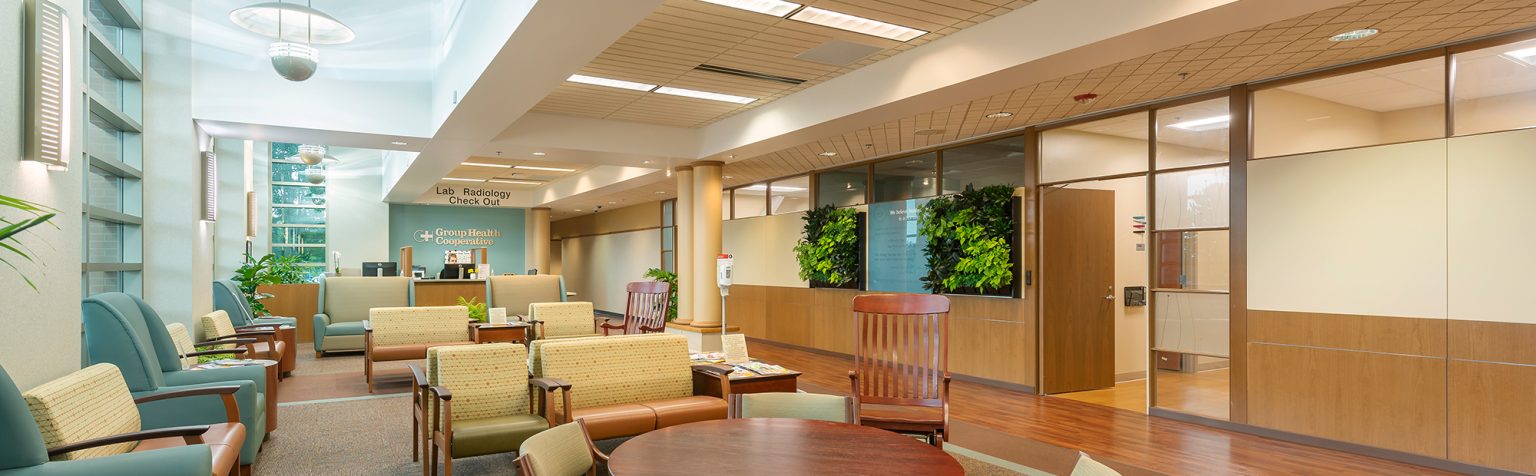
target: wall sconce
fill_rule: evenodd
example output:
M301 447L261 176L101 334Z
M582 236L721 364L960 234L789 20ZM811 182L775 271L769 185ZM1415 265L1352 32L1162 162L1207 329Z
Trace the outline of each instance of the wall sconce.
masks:
M65 152L70 142L70 112L73 108L69 88L69 73L70 31L68 17L65 10L49 0L27 0L26 5L27 40L30 46L27 64L26 104L28 124L26 159L47 164L51 170L68 170L68 157Z
M245 202L246 228L245 233L247 240L254 240L257 236L258 221L257 220L257 213L256 192L246 192L245 197Z
M200 152L202 175L202 221L216 221L217 213L217 159L215 153L211 151Z

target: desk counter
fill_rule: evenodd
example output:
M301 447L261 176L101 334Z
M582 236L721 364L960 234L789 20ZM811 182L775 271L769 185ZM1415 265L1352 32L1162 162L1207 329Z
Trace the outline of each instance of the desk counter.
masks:
M413 283L416 306L451 306L458 305L457 301L460 296L466 299L475 298L476 302L485 303L487 298L486 293L486 279L414 279Z

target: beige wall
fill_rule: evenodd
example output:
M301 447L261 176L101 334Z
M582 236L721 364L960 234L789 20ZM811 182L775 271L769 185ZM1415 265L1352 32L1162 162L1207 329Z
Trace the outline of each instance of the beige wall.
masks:
M798 278L798 267L793 248L802 235L804 212L733 220L724 223L722 229L723 251L734 255L734 284L794 287L807 287L808 283Z
M626 296L625 285L630 282L647 280L643 276L646 269L660 266L660 233L657 229L561 239L561 271L568 291L577 292L576 300L593 302L596 309L617 312L624 312Z
M1449 317L1456 319L1536 324L1536 314L1524 297L1536 272L1536 252L1531 243L1536 234L1536 222L1530 218L1532 207L1536 202L1536 188L1531 181L1536 175L1536 130L1517 131L1455 138L1448 141L1450 160L1447 174L1449 219L1448 251L1449 255Z
M598 213L590 213L551 222L551 238L557 240L567 237L602 234L653 228L661 226L661 202L652 202L628 206Z

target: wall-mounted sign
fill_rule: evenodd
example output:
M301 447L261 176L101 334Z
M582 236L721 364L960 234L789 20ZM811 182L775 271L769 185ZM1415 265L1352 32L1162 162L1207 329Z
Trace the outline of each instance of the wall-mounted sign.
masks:
M432 203L445 203L453 205L494 207L503 206L503 201L507 201L511 195L511 191L482 188L437 186L422 201Z
M470 246L487 247L495 245L496 239L501 237L502 233L496 229L463 228L458 229L433 228L435 229L419 229L414 232L413 237L416 243L427 243L451 246Z
M918 231L919 208L931 199L923 198L870 204L868 211L868 289L872 291L888 291L926 294L930 291L923 288L921 279L928 271L925 253L926 240Z

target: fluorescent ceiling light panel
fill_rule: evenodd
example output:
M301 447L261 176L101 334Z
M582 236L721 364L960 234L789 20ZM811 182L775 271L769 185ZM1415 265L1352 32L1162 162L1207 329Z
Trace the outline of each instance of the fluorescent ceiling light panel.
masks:
M700 99L728 102L740 104L750 104L758 99L752 98L719 93L701 91L671 87L660 87L655 90L656 93Z
M1227 129L1230 123L1231 115L1221 115L1169 124L1169 127L1195 132L1200 132L1223 129Z
M445 181L449 181L472 182L485 182L481 179L459 178L451 177L446 177L441 180Z
M772 190L774 192L802 192L807 190L806 188L789 186L774 186ZM760 191L769 189L766 185L758 184L741 188L747 190Z
M790 19L843 30L905 42L928 33L925 31L824 9L813 7L807 7L797 12L789 17Z
M463 162L461 165L493 168L508 168L513 167L509 165L493 164L484 163L468 162Z
M703 2L779 17L783 17L801 6L801 4L778 0L702 0Z
M544 183L537 181L520 180L492 179L488 182L495 183L503 184L526 185L540 185Z
M1536 47L1532 47L1506 52L1501 55L1517 61L1518 61L1524 64L1536 66Z
M516 169L560 172L574 172L574 169L551 167L519 165L512 167Z
M639 91L650 91L656 88L657 85L629 81L573 74L568 79L568 81L577 83L609 87Z

